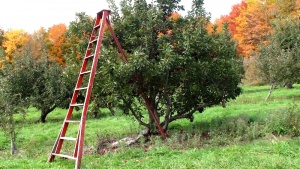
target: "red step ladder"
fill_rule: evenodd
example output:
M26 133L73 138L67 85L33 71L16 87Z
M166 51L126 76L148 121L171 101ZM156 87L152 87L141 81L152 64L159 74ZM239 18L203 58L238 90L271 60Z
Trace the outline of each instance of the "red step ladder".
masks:
M48 162L52 162L56 156L69 159L76 160L75 168L78 169L80 168L83 152L84 132L85 134L86 117L91 94L95 75L100 51L104 32L104 28L107 24L109 30L113 37L118 47L119 51L123 57L123 60L127 63L127 59L115 34L111 26L109 18L110 10L103 10L97 13L96 20L90 37L88 46L86 52L78 78L71 101L67 114L63 122L62 126L55 143L48 159ZM163 137L166 138L166 136L159 123L157 118L152 109L149 103L148 98L142 95L147 107L155 121L158 128ZM75 142L75 147L73 151L72 155L68 155L61 152L63 145L64 141L71 141ZM80 120L73 120L72 116L74 108L79 106L82 107L81 118ZM72 136L74 137L67 136L67 130L69 126L74 124L78 127L77 136ZM81 93L85 94L85 100L81 104L77 99Z

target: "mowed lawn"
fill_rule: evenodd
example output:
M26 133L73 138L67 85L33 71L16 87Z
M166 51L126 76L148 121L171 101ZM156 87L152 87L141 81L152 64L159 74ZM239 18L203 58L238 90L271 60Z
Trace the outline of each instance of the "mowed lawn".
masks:
M84 146L84 154L81 167L86 169L95 168L176 168L256 168L300 168L300 139L296 132L300 130L293 117L299 117L300 85L294 85L294 89L279 88L274 90L269 101L263 101L269 92L269 86L242 86L244 92L238 98L227 103L226 108L219 106L207 108L202 114L196 113L193 123L186 120L178 120L171 125L168 133L169 137L164 141L158 136L151 137L151 141L145 144L141 143L130 147L122 146L116 149L109 149L109 153L97 154L102 149L97 145L106 140L116 140L126 137L135 137L142 128L129 116L123 116L119 111L115 117L111 116L108 110L104 109L99 117L95 120L89 113L87 122ZM18 155L10 156L10 142L0 130L0 169L25 168L74 168L75 161L62 159L56 157L54 162L47 164L47 159L60 129L67 110L58 109L50 113L45 124L37 123L40 113L34 108L29 108L25 122L20 121L16 122L19 127L17 137ZM290 112L296 112L297 115L292 114L290 124L296 123L294 127L286 128L280 120L284 118L290 119ZM76 133L76 129L70 128L69 133Z

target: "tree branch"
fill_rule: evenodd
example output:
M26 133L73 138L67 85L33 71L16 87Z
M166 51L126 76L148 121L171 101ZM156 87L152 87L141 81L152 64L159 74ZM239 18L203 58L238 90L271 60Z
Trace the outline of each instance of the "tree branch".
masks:
M126 105L132 113L133 116L135 117L139 124L144 126L148 128L149 128L149 124L146 123L141 120L141 119L136 113L131 106L125 99L126 98L122 97L121 98Z
M206 103L208 104L200 105L196 107L191 111L190 112L185 114L183 113L178 113L177 115L170 117L169 123L176 120L180 119L185 118L191 119L192 115L198 110L202 108L203 110L204 108L205 107L213 105L213 103Z

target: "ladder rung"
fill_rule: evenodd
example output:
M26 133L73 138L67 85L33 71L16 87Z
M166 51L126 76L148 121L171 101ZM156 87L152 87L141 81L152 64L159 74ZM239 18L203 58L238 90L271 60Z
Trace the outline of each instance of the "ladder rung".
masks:
M93 58L94 56L94 54L88 56L86 56L85 59Z
M67 140L76 141L77 139L78 138L68 137L60 137L60 139Z
M87 90L88 87L83 87L81 88L77 88L74 90Z
M64 122L69 123L80 123L80 121L78 120L67 120Z
M94 29L96 29L100 28L101 24L99 24L95 26Z
M90 42L90 43L94 43L97 42L97 38L91 41Z
M72 156L61 154L52 153L52 155L58 156L61 157L70 159L74 160L78 159Z
M92 72L90 71L86 71L84 72L79 73L82 75L84 74L88 74Z
M70 104L70 106L74 107L79 106L83 106L85 104Z

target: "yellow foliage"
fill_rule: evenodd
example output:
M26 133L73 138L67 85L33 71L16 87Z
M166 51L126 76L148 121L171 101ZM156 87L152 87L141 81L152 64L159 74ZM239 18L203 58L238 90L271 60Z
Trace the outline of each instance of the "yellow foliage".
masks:
M208 22L207 26L206 24L206 29L209 34L212 34L214 30L213 31L213 26L214 26L212 22Z
M216 23L208 22L207 26L206 24L206 29L209 34L217 33L217 34L222 32L224 27L224 23L227 22L226 17L225 19L221 17L220 19L216 19L215 22Z
M4 34L5 42L4 40L3 46L5 50L6 56L6 60L10 62L13 62L13 57L19 53L21 49L27 42L29 38L29 35L22 29L18 29L14 30L10 30Z

